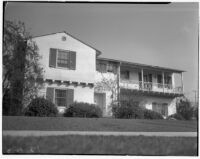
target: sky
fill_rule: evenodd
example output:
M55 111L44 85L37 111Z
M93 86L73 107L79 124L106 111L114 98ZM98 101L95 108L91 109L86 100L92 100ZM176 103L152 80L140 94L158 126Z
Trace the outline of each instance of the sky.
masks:
M198 90L198 22L199 18L198 11L198 3L181 3L159 4L113 4L106 3L102 4L94 3L87 3L83 4L75 3L30 3L8 2L5 8L4 20L21 21L25 22L26 28L33 36L37 36L47 34L58 32L65 31L96 48L102 52L102 57L122 60L145 64L146 64L183 70L187 71L183 73L185 95L194 101L194 90Z

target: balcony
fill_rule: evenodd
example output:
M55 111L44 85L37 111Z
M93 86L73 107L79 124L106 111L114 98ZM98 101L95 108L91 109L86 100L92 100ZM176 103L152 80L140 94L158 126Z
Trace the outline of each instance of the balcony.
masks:
M149 92L156 93L160 93L164 94L162 93L169 94L175 94L179 95L183 94L183 90L182 87L177 87L173 88L172 84L164 84L164 85L161 83L145 82L142 83L142 81L127 80L121 79L120 82L120 88L127 89Z

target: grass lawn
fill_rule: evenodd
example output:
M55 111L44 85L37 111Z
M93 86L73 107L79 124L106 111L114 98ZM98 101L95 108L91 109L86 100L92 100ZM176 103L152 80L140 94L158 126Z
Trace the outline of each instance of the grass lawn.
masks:
M3 136L3 154L22 154L26 153L31 154L100 154L123 155L157 155L190 156L197 156L197 137L187 137L189 138L181 137L146 137L142 136L132 137L125 137L121 136L117 137L111 136L79 136L72 135L68 136L60 136L38 137L17 137Z
M3 128L3 130L45 130L70 131L126 131L130 132L130 131L157 132L196 132L197 130L197 121L185 121L163 120L153 120L131 119L124 119L102 118L76 118L54 117L39 117L7 116L3 116L2 122Z

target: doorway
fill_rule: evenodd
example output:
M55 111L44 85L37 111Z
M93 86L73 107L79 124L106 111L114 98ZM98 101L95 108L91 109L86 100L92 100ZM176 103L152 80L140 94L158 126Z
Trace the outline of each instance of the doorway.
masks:
M95 104L97 104L100 108L102 110L103 116L106 116L106 94L104 93L94 93L94 100Z

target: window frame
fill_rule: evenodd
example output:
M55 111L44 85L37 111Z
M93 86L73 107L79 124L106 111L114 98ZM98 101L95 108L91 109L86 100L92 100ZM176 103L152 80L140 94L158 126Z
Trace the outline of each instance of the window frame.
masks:
M78 52L71 50L67 50L55 48L49 48L51 49L55 49L56 50L55 65L56 66L50 66L49 64L49 68L60 69L70 70L73 71L71 70L75 71L76 69L76 64L77 58L76 53ZM70 62L66 64L70 66L65 67L59 66L58 65L58 57L59 51L67 53L69 57L68 62ZM75 59L74 60L76 61L73 61L72 62L72 58L71 54L74 53L75 55ZM74 65L75 69L71 68L73 66L73 62L74 62Z
M120 71L120 76L124 78L121 79L126 80L130 80L130 71L128 70L122 70L124 71Z
M58 107L66 107L67 105L67 89L63 89L55 88L54 91L54 97L55 105ZM56 97L57 93L56 95L56 90L63 91L65 91L66 94L65 99L65 105L57 105L57 100L55 99L59 98L63 98L61 97Z
M70 51L68 50L57 49L56 62L56 68L59 68L66 69L70 70L70 67L67 66L67 67L58 66L58 57L59 51L62 51L68 54L69 55L67 55L69 59L67 59L69 63L70 63ZM68 63L67 64L68 66ZM69 64L69 65L70 65L70 64Z

